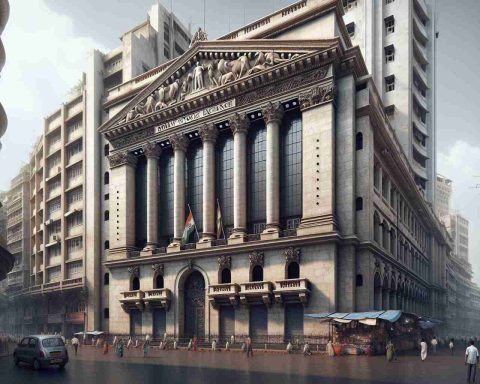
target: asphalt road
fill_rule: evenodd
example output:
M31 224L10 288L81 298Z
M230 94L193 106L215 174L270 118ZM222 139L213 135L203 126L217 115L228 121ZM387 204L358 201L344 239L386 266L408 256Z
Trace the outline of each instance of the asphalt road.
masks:
M26 364L15 368L11 357L0 358L0 383L5 384L63 383L108 384L163 383L174 384L221 383L232 384L236 383L293 384L311 383L362 384L411 383L419 384L444 383L453 384L466 382L466 369L463 363L463 350L458 349L456 356L452 357L444 351L438 356L429 356L426 362L421 362L419 357L415 355L400 357L398 361L389 363L382 357L351 356L330 358L325 356L318 356L305 357L301 355L266 354L257 353L252 359L247 359L245 355L239 352L217 352L153 351L148 358L143 358L140 351L129 351L127 356L121 359L111 352L106 356L90 347L82 347L78 357L71 356L68 366L63 370L54 367L36 372Z

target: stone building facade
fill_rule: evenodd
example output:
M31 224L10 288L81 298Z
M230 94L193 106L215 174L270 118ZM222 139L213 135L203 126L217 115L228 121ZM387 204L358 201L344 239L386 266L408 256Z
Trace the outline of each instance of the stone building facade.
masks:
M152 335L157 338L166 333L173 337L229 338L250 335L257 341L276 342L299 337L319 338L327 334L327 328L303 317L309 313L382 309L400 309L443 319L445 307L445 262L449 248L444 231L416 185L415 173L389 121L374 79L370 76L359 48L353 46L342 18L343 8L339 1L325 0L298 2L216 41L198 40L178 61L159 67L147 86L130 93L128 84L103 105L111 118L98 129L110 144L110 180L109 235L104 278L109 294L109 331L114 334ZM191 209L198 231L182 241L185 221ZM224 229L220 235L216 221L220 206Z

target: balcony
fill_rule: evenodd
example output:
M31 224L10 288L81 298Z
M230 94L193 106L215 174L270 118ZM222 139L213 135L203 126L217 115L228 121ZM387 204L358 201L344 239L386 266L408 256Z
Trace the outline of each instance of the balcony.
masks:
M414 38L413 39L414 55L415 57L420 63L425 65L429 63L426 49Z
M415 161L412 161L412 168L415 174L419 177L425 180L428 180L426 169L419 164Z
M421 14L421 16L425 18L425 19L429 19L428 15L428 11L427 6L425 0L414 0L415 10Z
M240 283L240 291L239 295L241 303L245 305L262 303L267 305L271 305L272 301L272 288L273 284L268 281L259 281L261 282L256 282Z
M412 141L414 149L419 155L425 159L429 158L428 157L428 155L426 147L424 146L414 138Z
M78 103L77 103L67 109L67 115L66 119L70 119L80 113L83 112L83 103L82 101Z
M211 304L215 307L219 305L224 305L229 304L234 306L238 306L239 300L239 296L240 286L237 284L231 283L222 284L210 285L208 288L208 297Z
M69 227L68 230L67 229L68 237L74 237L81 236L83 233L83 225L76 225Z
M273 292L275 297L275 301L280 304L287 303L301 303L307 307L310 295L309 283L308 279L304 278L299 278L297 279L288 279L276 281L276 288Z
M146 309L159 308L164 308L169 309L171 301L171 290L164 288L160 289L156 289L148 290L144 292L144 303Z
M122 309L126 312L128 312L132 309L137 309L143 312L144 308L144 304L143 300L145 295L143 291L139 290L134 291L130 291L120 293L124 297L120 301Z
M428 41L429 37L427 30L425 26L420 19L418 15L414 12L413 13L414 15L413 20L414 18L413 25L413 31L415 36L420 42L424 44Z
M67 167L69 167L83 160L83 151L80 151L80 152L73 154L75 155L70 156L68 160Z
M415 128L423 134L423 135L428 137L429 136L428 133L425 123L421 121L420 117L415 113L412 114L413 118L413 121Z
M419 89L415 86L412 87L413 91L413 95L418 104L424 111L428 112L428 107L426 97L427 96L423 96Z

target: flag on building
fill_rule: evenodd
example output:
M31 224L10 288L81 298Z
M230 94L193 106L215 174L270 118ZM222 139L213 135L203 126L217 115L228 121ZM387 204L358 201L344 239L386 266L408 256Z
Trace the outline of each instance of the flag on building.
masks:
M196 227L192 212L190 208L189 209L189 214L186 220L182 238L182 241L184 244L187 243L189 238L191 234L195 229Z
M217 239L220 239L222 235L225 236L223 228L223 223L221 211L219 202L217 199Z

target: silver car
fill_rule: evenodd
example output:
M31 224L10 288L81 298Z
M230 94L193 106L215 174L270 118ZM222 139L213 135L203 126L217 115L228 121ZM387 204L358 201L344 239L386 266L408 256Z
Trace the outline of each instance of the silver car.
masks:
M67 349L62 338L56 335L31 335L33 336L24 337L15 349L14 352L13 357L15 365L19 365L19 362L23 362L31 364L35 370L52 365L57 365L62 368L67 364L69 359Z

